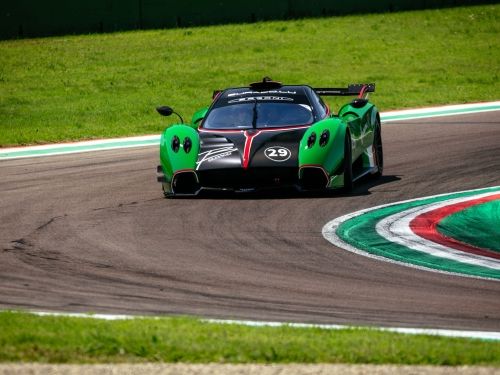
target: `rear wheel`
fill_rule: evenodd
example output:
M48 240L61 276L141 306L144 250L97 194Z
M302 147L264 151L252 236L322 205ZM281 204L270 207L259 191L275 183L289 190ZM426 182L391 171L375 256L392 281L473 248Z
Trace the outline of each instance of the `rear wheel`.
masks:
M352 160L352 151L351 138L349 133L347 132L345 137L344 150L344 165L343 167L344 183L343 192L350 192L353 188L353 183Z
M375 164L378 168L377 172L374 175L375 178L382 176L383 172L384 165L383 154L383 150L381 134L381 125L378 119L375 125L374 135L373 148L373 152L375 160Z

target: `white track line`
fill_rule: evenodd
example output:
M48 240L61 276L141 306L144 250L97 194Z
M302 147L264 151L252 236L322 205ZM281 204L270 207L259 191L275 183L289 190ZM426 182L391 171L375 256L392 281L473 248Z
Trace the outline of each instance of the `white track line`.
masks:
M449 105L433 107L418 108L410 109L398 110L382 112L381 116L389 117L396 116L409 116L425 114L434 114L437 112L446 112L440 115L447 115L462 114L467 113L466 111L474 110L475 111L470 113L474 113L488 111L494 111L498 109L492 107L500 106L500 101L495 101L491 102L473 103L453 105Z
M500 332L438 329L414 328L390 327L353 326L332 324L319 324L297 323L238 320L206 319L201 319L202 322L217 324L226 324L241 325L255 327L282 327L305 328L316 328L328 330L347 330L366 329L404 334L425 335L475 339L500 341ZM145 316L102 314L69 313L59 312L46 312L28 311L28 313L40 316L51 316L98 319L114 321L115 320L138 319L159 319L170 318L167 316L160 317L158 316Z
M0 148L0 152L4 153L5 152L23 151L54 150L61 149L78 146L84 147L93 146L98 146L110 144L118 144L124 142L144 142L160 140L160 135L148 135L144 136L115 138L84 141L75 142L55 143L43 145L29 146L14 147L6 148Z

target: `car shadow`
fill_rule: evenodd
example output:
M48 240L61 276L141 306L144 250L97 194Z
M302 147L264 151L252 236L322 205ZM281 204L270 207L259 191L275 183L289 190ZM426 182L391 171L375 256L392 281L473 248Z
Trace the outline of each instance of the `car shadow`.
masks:
M370 189L383 185L402 180L402 176L392 175L384 175L377 179L371 178L370 176L366 176L354 183L354 187L351 193L346 195L352 196L371 195Z
M291 199L329 198L327 199L355 196L364 196L372 194L369 189L401 180L401 176L391 175L385 175L375 179L369 176L364 177L355 182L353 190L347 193L341 190L319 191L298 191L293 188L285 188L265 190L261 190L254 192L209 191L202 191L196 196L178 196L173 199L192 199L249 200Z

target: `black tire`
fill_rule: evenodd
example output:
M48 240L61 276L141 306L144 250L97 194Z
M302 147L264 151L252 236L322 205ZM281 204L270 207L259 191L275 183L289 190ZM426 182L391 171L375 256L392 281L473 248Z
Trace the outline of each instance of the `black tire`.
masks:
M169 199L174 197L174 194L171 192L169 192L165 191L165 188L163 184L162 185L162 190L164 197L164 198L168 198Z
M382 176L384 167L383 150L381 132L381 127L380 122L378 119L375 125L374 136L373 147L374 151L375 163L378 168L378 170L374 175L375 178L378 178Z
M344 163L343 167L344 181L344 186L342 190L348 194L353 188L353 183L352 160L352 151L351 138L349 132L346 132L344 147Z

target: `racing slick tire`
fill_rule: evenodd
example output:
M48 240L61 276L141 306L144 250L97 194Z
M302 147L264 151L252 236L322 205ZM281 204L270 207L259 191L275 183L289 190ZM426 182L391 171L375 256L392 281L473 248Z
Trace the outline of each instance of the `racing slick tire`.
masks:
M351 138L349 132L347 132L345 137L344 150L343 172L344 178L344 185L342 189L343 192L348 193L353 189L353 181L352 158L352 151Z
M374 136L373 147L375 159L375 163L378 169L373 175L374 178L378 178L382 176L383 172L384 165L383 154L383 149L381 133L381 125L379 119L375 125Z

